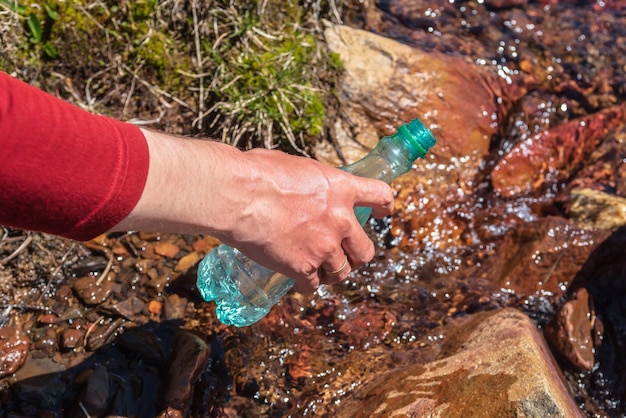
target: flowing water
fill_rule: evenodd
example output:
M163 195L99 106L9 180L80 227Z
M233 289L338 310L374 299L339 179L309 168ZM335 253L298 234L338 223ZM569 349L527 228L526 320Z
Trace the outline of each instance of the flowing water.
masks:
M626 98L626 8L621 1L519 1L362 1L345 23L372 31L419 49L467 57L474 63L496 68L511 101L498 108L497 125L486 156L458 155L426 159L395 185L397 208L395 217L370 221L366 228L378 247L374 261L339 285L308 298L291 293L259 323L247 328L226 327L216 321L213 304L202 303L197 294L193 265L214 243L201 238L138 234L116 235L75 255L64 240L55 251L46 239L34 238L40 250L69 255L61 271L73 278L66 284L55 276L59 271L41 272L32 295L21 295L29 304L14 308L34 348L19 385L9 378L2 381L2 409L28 415L47 410L48 417L81 412L80 407L95 402L86 391L85 381L100 383L109 403L101 411L157 411L158 385L175 328L182 324L210 341L210 366L199 378L190 411L193 417L224 412L241 416L333 416L353 391L381 372L405 363L430 360L433 348L446 337L441 327L452 319L511 305L529 314L542 329L574 284L598 277L589 288L607 332L593 372L579 373L562 365L582 409L590 416L621 416L625 413L624 366L620 357L626 338L622 317L626 271L620 264L626 250L624 230L605 231L584 228L572 222L570 193L574 187L588 187L626 197L626 171L620 168L626 159L624 117L587 119L567 128L563 136L547 136L557 157L506 176L496 169L522 155L544 156L547 149L534 147L531 140L539 133L615 107ZM96 279L85 272L102 271L115 258L113 281L95 286ZM597 135L591 140L576 130L582 123ZM33 369L50 373L47 380L32 378ZM4 234L18 244L23 237L17 232ZM522 177L532 179L527 183L515 183ZM15 346L22 340L5 338ZM33 269L26 263L17 270Z

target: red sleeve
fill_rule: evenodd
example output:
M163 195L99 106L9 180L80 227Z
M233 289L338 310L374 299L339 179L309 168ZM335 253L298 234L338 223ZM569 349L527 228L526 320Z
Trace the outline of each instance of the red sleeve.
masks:
M140 197L146 181L149 162L148 146L142 132L135 126L105 117L91 114L43 92L0 71L0 224L18 228L45 232L79 240L88 240L108 230L119 222L133 209Z

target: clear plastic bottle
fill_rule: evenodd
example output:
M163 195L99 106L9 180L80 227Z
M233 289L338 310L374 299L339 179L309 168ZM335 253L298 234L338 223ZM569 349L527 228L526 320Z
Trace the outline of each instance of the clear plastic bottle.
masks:
M269 312L272 306L290 290L294 283L292 279L261 266L248 258L236 249L222 244L209 253L199 264L197 286L204 300L216 302L217 307L216 311L218 319L223 323L240 327L250 325L258 321ZM341 169L359 176L379 179L388 183L410 170L414 161L418 158L423 158L436 141L433 134L417 118L411 122L400 126L394 135L382 138L374 149L362 159ZM371 208L357 206L355 213L361 225L365 224L371 213Z

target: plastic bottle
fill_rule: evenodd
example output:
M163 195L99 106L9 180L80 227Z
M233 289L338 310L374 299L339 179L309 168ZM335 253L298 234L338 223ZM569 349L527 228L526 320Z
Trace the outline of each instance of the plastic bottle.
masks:
M291 289L294 283L292 279L263 267L248 258L236 249L222 244L209 253L199 264L197 286L204 300L217 302L216 315L222 323L239 327L251 325L266 315L274 304ZM375 178L389 183L396 178L410 170L414 161L418 158L423 158L436 141L433 135L418 119L400 126L394 135L382 138L374 149L361 160L341 168L346 171L359 176ZM357 206L355 213L361 225L365 224L371 213L371 208Z

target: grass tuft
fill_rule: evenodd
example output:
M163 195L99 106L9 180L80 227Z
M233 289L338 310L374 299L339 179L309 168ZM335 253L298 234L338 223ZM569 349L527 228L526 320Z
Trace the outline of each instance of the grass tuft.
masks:
M90 110L152 126L175 133L213 136L242 148L262 147L282 149L307 154L312 144L324 138L329 112L333 107L333 85L343 69L339 58L328 51L323 42L321 18L339 21L343 9L348 7L349 0L186 0L138 0L131 2L100 0L40 0L30 1L0 0L0 68Z

